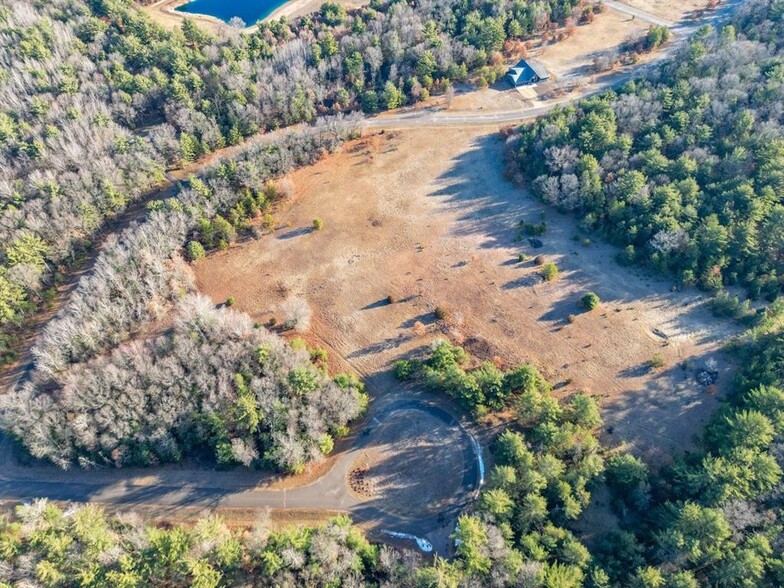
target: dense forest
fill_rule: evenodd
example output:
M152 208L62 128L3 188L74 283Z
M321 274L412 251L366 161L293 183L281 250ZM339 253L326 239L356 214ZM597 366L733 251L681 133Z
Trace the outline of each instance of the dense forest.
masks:
M180 167L206 154L265 130L314 120L319 116L362 108L366 111L393 108L445 91L453 81L475 78L490 82L503 72L497 53L507 39L522 38L570 18L582 18L577 0L522 1L491 3L469 1L378 2L349 14L340 6L327 4L313 17L262 23L252 35L230 30L214 37L187 20L179 31L165 31L128 0L55 0L48 2L7 1L0 12L0 151L8 163L0 172L0 358L8 360L12 354L11 334L24 317L53 296L52 286L81 261L105 223L164 181L165 168Z
M456 536L458 558L451 564L452 580L439 585L465 585L573 587L696 588L700 586L745 587L772 587L784 584L784 484L781 477L784 464L784 336L776 329L766 332L755 331L734 345L733 351L743 360L734 391L708 424L698 449L677 458L674 463L653 476L644 462L631 454L601 447L593 432L602 423L595 400L579 392L558 401L551 393L551 387L531 365L503 371L490 362L479 363L459 347L437 341L424 359L398 363L396 373L405 380L415 378L432 390L453 396L481 418L487 407L514 411L516 423L497 436L494 445L494 466L472 513L462 516ZM617 527L612 524L588 548L574 535L574 525L591 499L591 492L602 480L610 490Z
M65 511L43 500L16 508L13 516L0 518L0 586L92 587L107 586L120 588L162 586L177 588L216 588L222 586L356 586L394 576L397 568L405 565L405 561L398 553L371 545L346 517L337 518L318 528L275 531L267 517L261 516L256 524L244 534L232 531L217 517L206 518L191 527L162 528L147 524L136 515L108 516L95 506L72 507Z
M332 381L313 363L307 349L295 349L263 328L255 328L247 316L228 309L215 309L212 302L201 296L188 296L179 303L174 332L152 340L131 343L107 355L69 370L57 395L40 394L30 397L27 389L5 399L4 428L21 439L35 457L46 458L64 467L77 461L81 466L149 464L174 461L207 447L219 465L261 465L292 472L300 471L304 464L332 450L334 438L347 432L346 424L361 413L366 403L361 384L351 376L338 376Z
M461 587L476 586L548 588L697 588L704 586L771 588L784 584L784 487L782 480L784 425L783 335L771 330L738 343L735 351L745 359L734 393L709 423L700 446L655 476L634 455L601 447L594 433L601 422L595 400L579 392L559 401L552 394L550 385L529 365L487 376L488 369L461 349L441 340L411 370L399 365L398 375L427 378L433 391L454 394L450 380L477 381L488 391L492 380L511 391L502 404L516 416L493 442L494 465L474 507L460 517L455 533L456 558L427 563L409 553L372 545L343 517L316 528L272 530L265 515L249 530L231 531L217 517L206 518L191 527L155 527L132 515L107 516L94 506L72 507L65 511L43 501L24 505L0 522L0 585L29 581L52 587L93 586L344 586ZM578 523L595 487L602 482L610 488L615 521L588 545L579 539ZM199 312L211 315L219 311L204 307ZM222 321L244 321L226 315Z
M751 297L773 299L780 293L784 268L784 96L784 26L781 3L775 0L753 0L738 8L733 23L717 31L705 27L692 36L673 58L648 77L627 83L623 88L560 109L511 135L508 140L509 173L519 181L528 180L537 195L557 208L578 214L584 229L597 232L624 249L619 256L621 263L640 263L676 275L680 281L714 291L737 284L746 287Z
M310 163L354 132L351 122L338 117L302 131L272 136L256 143L235 159L218 164L201 178L193 177L176 197L152 207L147 222L127 228L101 251L92 273L81 282L59 314L46 325L33 352L36 358L30 379L16 390L0 397L0 424L35 457L45 458L65 468L75 463L84 467L156 464L204 455L221 465L257 466L297 472L308 462L331 450L335 437L346 433L346 424L361 413L366 402L361 385L353 377L340 376L330 381L301 350L295 350L262 327L254 327L247 316L225 309L216 310L205 299L186 296L192 288L180 254L188 234L204 232L204 218L222 218L216 211L235 208L248 198L255 202L271 192L270 182L294 167ZM127 342L135 333L173 313L177 324L157 339ZM297 308L287 321L298 321Z

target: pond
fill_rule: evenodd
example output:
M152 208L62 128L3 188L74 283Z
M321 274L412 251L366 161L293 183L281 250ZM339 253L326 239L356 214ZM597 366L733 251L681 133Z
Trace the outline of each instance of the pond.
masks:
M276 9L285 4L287 0L192 0L174 9L177 11L187 13L208 15L227 22L234 17L238 17L249 26L268 16Z

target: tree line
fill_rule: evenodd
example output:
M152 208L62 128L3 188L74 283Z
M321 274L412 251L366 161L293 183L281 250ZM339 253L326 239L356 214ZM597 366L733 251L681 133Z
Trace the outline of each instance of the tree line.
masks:
M252 585L458 587L478 586L548 588L697 588L704 586L772 588L784 582L784 530L781 471L784 424L784 382L781 368L784 336L779 328L741 340L734 351L743 359L735 390L709 423L697 449L679 457L656 475L635 455L602 447L595 436L601 421L595 400L579 392L556 400L549 383L530 365L503 371L511 389L503 408L514 417L493 441L493 466L476 504L459 518L454 534L456 557L425 562L411 553L372 545L343 516L319 527L272 531L264 517L250 529L232 532L216 517L205 518L192 526L157 527L131 515L107 516L94 506L74 506L64 512L43 500L25 504L0 522L0 582L34 581L50 587L167 585L216 587ZM473 373L482 366L461 348L438 340L407 377L423 377L424 370ZM609 488L617 523L588 543L581 540L579 522L595 488L603 482ZM223 328L254 330L241 315L214 309L192 299L196 316L189 327L202 333L187 345ZM256 349L245 359L250 365L260 360ZM243 375L232 383L240 390L249 380ZM437 378L429 376L432 391L437 392ZM280 351L280 340L270 339L271 347ZM513 374L524 374L513 386ZM255 330L265 340L271 336Z
M32 352L35 358L32 375L19 389L0 397L0 424L35 457L49 460L60 466L150 465L197 456L224 466L239 465L298 472L309 462L331 451L335 438L347 433L346 424L363 411L366 401L361 384L349 375L330 379L307 360L308 354L285 345L276 335L252 326L247 316L233 311L211 309L208 300L187 296L193 288L180 254L189 233L197 232L203 221L235 206L250 191L264 190L269 182L296 166L307 165L339 145L355 131L352 122L341 116L301 131L271 136L257 142L232 160L219 163L200 178L194 176L178 195L150 212L146 221L126 229L100 252L92 273L82 280L66 305L44 328ZM172 313L177 319L173 330L154 340L134 339L147 325Z
M0 357L10 359L13 332L26 316L53 296L52 286L82 260L106 222L163 182L165 169L183 165L224 146L237 144L255 133L361 108L369 112L417 102L475 74L491 80L501 74L496 53L506 40L539 32L579 11L577 0L483 2L448 0L414 2L380 1L351 12L329 2L314 16L262 23L252 35L229 29L212 36L187 19L179 30L165 31L128 0L55 0L41 3L10 1L0 11L0 151L8 163L0 171Z
M437 340L424 358L397 363L396 375L453 397L480 418L487 411L475 409L489 398L502 398L488 406L514 414L514 419L493 442L494 465L474 507L460 517L456 533L456 560L429 568L437 586L498 586L631 588L774 587L784 583L784 483L781 476L784 465L784 336L779 326L766 331L752 331L732 348L742 361L733 392L707 425L696 450L676 456L672 464L653 474L643 460L628 452L602 447L595 434L602 421L595 400L579 391L556 400L549 384L532 365L505 370L472 359L461 347ZM586 545L580 540L577 522L590 502L592 491L603 482L613 496L610 506L618 522Z
M512 177L529 182L534 192L550 205L578 215L583 229L597 232L624 249L619 255L620 263L639 263L676 276L680 282L715 291L734 285L744 286L751 298L775 299L781 291L784 218L784 174L784 120L780 106L784 97L782 16L778 1L754 0L738 8L732 23L717 31L705 26L695 33L673 58L649 76L627 83L624 87L558 110L531 125L521 127L508 138L508 170Z
M64 468L76 463L82 467L148 465L179 461L185 457L205 457L220 466L257 467L299 473L307 463L331 452L335 439L348 433L347 424L364 410L367 399L357 378L343 374L330 379L323 369L313 363L308 349L293 347L262 327L254 327L248 316L226 308L216 309L208 298L191 295L178 302L174 331L151 340L135 341L97 359L77 364L65 373L56 394L42 394L31 384L2 398L2 428L22 441L34 457L47 459Z
M156 526L133 514L108 515L95 505L72 506L65 510L43 500L19 506L8 516L0 516L0 587L30 585L59 588L168 586L174 588L217 588L223 586L358 586L379 582L390 587L395 584L386 581L405 560L397 552L371 545L346 517L338 517L316 528L275 529L268 516L263 515L246 531L233 531L217 516L206 517L189 526Z

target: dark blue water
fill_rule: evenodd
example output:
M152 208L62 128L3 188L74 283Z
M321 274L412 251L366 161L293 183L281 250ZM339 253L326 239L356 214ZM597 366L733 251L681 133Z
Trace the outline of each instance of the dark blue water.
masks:
M176 8L177 11L195 14L202 14L212 16L226 22L235 16L240 18L249 26L268 16L276 9L287 2L287 0L193 0Z

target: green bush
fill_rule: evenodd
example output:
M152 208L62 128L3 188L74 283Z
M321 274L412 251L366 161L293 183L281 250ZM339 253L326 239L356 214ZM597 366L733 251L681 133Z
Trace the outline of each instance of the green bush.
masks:
M453 345L447 341L439 340L432 346L429 357L424 360L401 360L396 362L393 369L396 377L400 380L418 379L427 389L449 395L457 400L477 418L484 416L491 410L501 410L508 406L511 400L524 394L548 394L552 388L535 367L528 365L523 365L513 370L503 371L493 363L486 361L472 369L465 367L469 362L469 355L462 347Z
M334 439L328 433L324 433L321 438L319 444L319 449L323 455L327 455L333 451L334 445Z
M187 257L189 261L195 261L204 257L205 256L205 252L204 248L201 243L197 241L192 240L188 242L186 249Z
M669 28L665 26L655 25L649 29L646 37L645 44L647 50L653 50L661 46L669 40L671 32Z
M524 221L520 221L518 229L522 235L527 236L540 236L545 234L547 230L546 222L543 222L538 224L528 223Z
M600 299L598 295L593 292L589 292L581 298L580 303L582 307L589 311L594 309L600 304Z
M555 263L550 262L543 265L540 270L540 275L548 282L558 279L559 271Z
M324 225L323 220L319 218L315 218L313 221L312 225L314 230L318 231L322 229Z
M414 360L400 360L395 362L393 370L396 378L403 381L412 379L421 367L419 363Z

